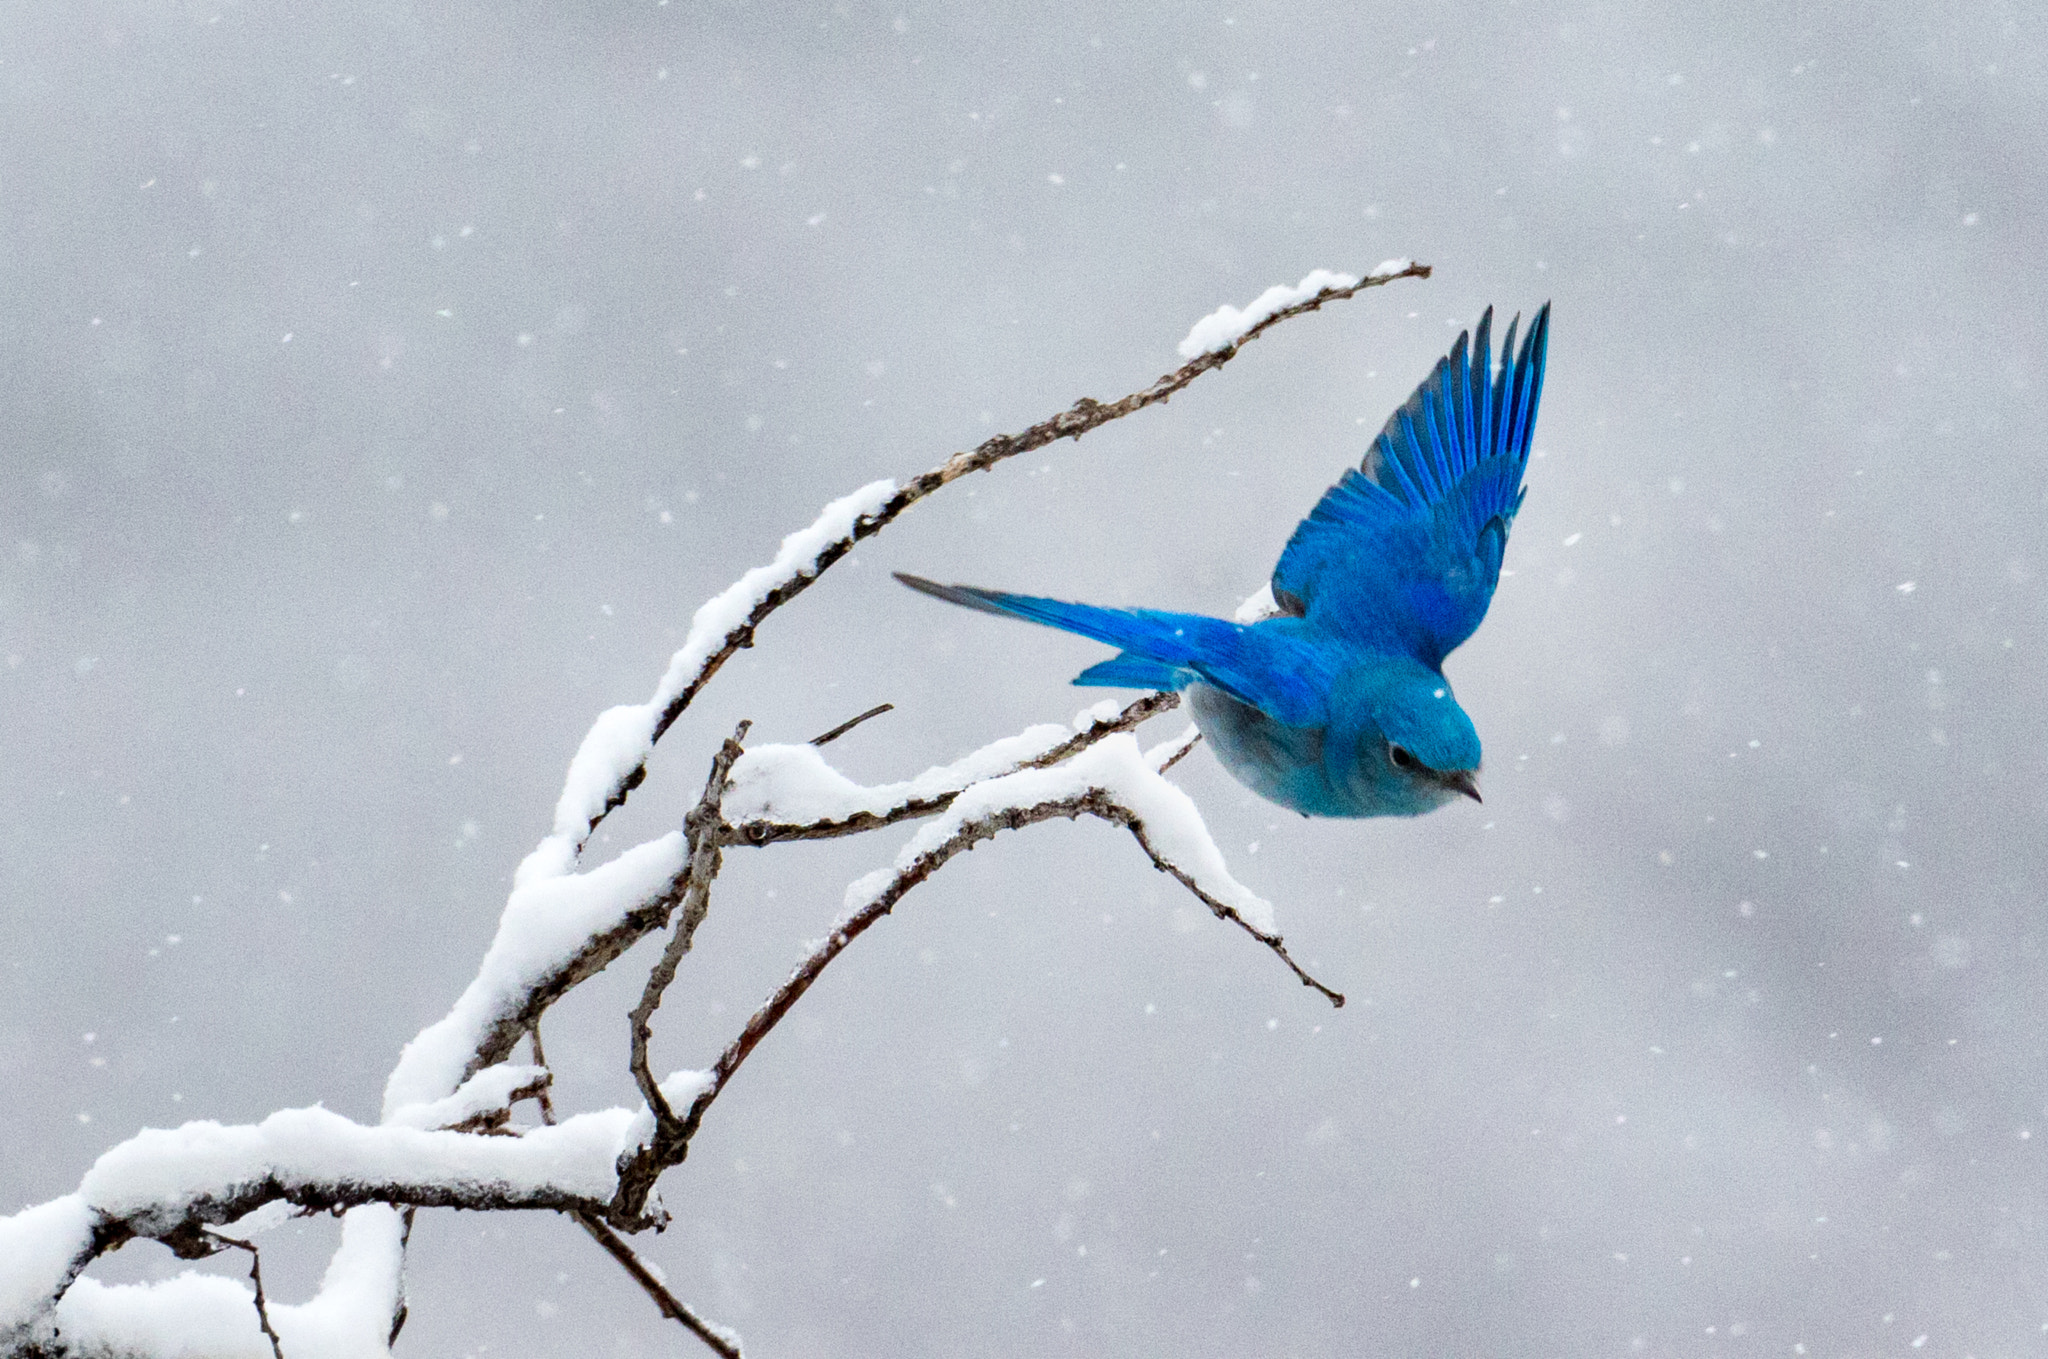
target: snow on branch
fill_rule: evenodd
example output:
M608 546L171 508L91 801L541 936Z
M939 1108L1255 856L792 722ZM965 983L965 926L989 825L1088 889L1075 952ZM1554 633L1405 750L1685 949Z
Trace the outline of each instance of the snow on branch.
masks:
M194 1122L172 1130L146 1130L102 1155L73 1195L0 1221L0 1339L15 1339L54 1302L92 1257L138 1235L158 1239L189 1259L216 1251L204 1228L234 1221L270 1202L283 1202L308 1210L329 1211L370 1203L481 1209L576 1209L605 1212L615 1193L619 1158L643 1141L652 1121L644 1110L610 1109L506 1138L384 1124L368 1127L319 1107L281 1111L252 1126Z
M384 1118L404 1121L413 1107L444 1099L475 1071L504 1057L546 1005L668 920L689 855L683 832L673 832L627 851L601 867L584 874L543 879L515 887L501 915L499 929L474 978L446 1017L422 1031L404 1050L385 1087Z
M1180 348L1186 364L1112 403L1084 399L1017 434L998 435L902 484L878 480L828 505L812 523L701 608L649 700L601 713L571 759L549 833L519 866L494 939L452 1010L408 1043L387 1082L380 1125L361 1125L322 1108L287 1110L240 1128L206 1123L143 1133L105 1154L72 1194L0 1219L0 1352L38 1356L203 1354L301 1359L386 1359L406 1316L402 1264L416 1208L553 1209L574 1218L677 1321L725 1359L739 1359L738 1339L689 1311L617 1235L658 1222L647 1210L661 1172L681 1162L704 1116L739 1066L845 947L954 856L1003 830L1087 814L1126 827L1153 862L1224 919L1247 931L1336 1006L1344 999L1296 964L1274 929L1272 907L1231 876L1192 801L1162 775L1200 739L1195 730L1143 752L1131 732L1179 703L1172 693L1095 706L1069 727L1039 725L905 781L864 788L831 769L817 748L888 705L841 724L808 745L742 749L747 723L723 743L684 827L578 872L593 829L644 780L654 745L767 617L912 505L965 475L1164 402L1276 323L1398 278L1430 276L1430 267L1391 260L1360 280L1319 270L1294 288L1270 289L1245 310L1226 306L1198 324ZM889 867L852 884L838 925L749 1020L712 1067L654 1080L649 1059L652 1019L706 913L724 847L853 834L931 816ZM629 1021L628 1064L645 1103L555 1120L537 1025L548 1007L648 935L674 926ZM316 1296L296 1306L265 1300L253 1234L292 1210L343 1212L341 1240ZM191 1259L234 1248L251 1254L254 1288L196 1272L149 1284L107 1285L79 1274L96 1256L146 1236ZM537 1099L544 1126L512 1128L512 1104ZM533 1041L532 1065L507 1061L523 1036Z
M80 1355L100 1359L110 1356L205 1356L209 1359L274 1359L280 1349L292 1359L360 1359L388 1354L393 1329L388 1303L400 1293L400 1250L410 1216L398 1209L377 1205L353 1209L343 1218L342 1245L330 1263L319 1294L306 1304L267 1306L277 1339L273 1344L261 1328L252 1292L225 1278L190 1271L149 1284L107 1285L88 1277L75 1281L50 1316L30 1331L42 1333L22 1352L29 1356ZM265 1229L272 1214L261 1212L234 1225L245 1236Z
M899 854L893 865L854 882L847 890L843 915L835 939L865 915L886 913L901 896L955 854L1000 831L1052 818L1091 814L1130 828L1160 870L1172 874L1221 918L1238 925L1283 958L1302 981L1341 1006L1342 996L1322 985L1293 963L1275 931L1273 907L1233 877L1191 798L1159 773L1131 735L1119 732L1056 766L1027 768L970 786L957 796L946 814L923 826Z
M945 810L963 789L985 780L1027 768L1042 768L1061 762L1107 736L1126 730L1179 704L1177 693L1154 693L1120 710L1112 699L1082 712L1071 728L1045 723L988 744L949 765L935 767L908 781L869 786L858 785L831 767L814 744L755 747L735 764L726 801L726 813L735 823L733 837L739 844L762 845L785 839L820 839L858 833Z
M1176 348L1182 358L1192 360L1213 353L1227 354L1275 322L1319 307L1325 302L1352 296L1362 288L1379 285L1400 277L1428 277L1431 269L1406 259L1392 259L1381 263L1362 280L1351 275L1317 268L1296 285L1274 285L1243 309L1226 304L1198 321Z
M612 1109L588 1113L514 1137L479 1136L460 1132L359 1124L316 1106L277 1112L256 1125L231 1126L199 1121L173 1130L147 1130L105 1154L86 1176L78 1193L96 1212L136 1233L161 1239L192 1223L227 1223L275 1199L321 1211L368 1202L475 1208L604 1206L614 1189L616 1159L641 1135L647 1116L639 1110Z

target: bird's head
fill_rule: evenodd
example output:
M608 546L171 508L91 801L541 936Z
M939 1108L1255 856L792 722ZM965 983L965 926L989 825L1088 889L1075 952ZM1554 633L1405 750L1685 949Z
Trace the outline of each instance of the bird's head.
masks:
M1347 759L1350 768L1330 771L1393 814L1421 814L1462 796L1481 801L1476 779L1482 761L1478 733L1441 674L1409 659L1380 659L1355 668L1340 684L1343 736L1326 747L1326 755Z

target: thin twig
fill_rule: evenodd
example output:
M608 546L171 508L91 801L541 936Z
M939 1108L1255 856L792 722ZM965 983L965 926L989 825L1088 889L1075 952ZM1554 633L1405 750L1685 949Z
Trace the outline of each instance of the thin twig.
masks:
M1230 346L1200 355L1138 391L1108 404L1083 396L1068 409L1015 434L999 434L912 479L873 512L858 519L849 533L820 550L810 567L768 592L699 666L696 674L670 699L652 727L651 750L727 660L754 644L755 630L771 614L800 594L861 541L882 531L908 508L955 480L1062 439L1077 439L1101 426L1171 398L1203 374L1226 365L1249 342L1284 321L1403 278L1430 278L1432 266L1412 263L1398 272L1370 275L1344 288L1327 288L1260 321ZM584 833L583 839L645 779L645 760L623 775Z
M1345 996L1318 980L1291 957L1280 935L1262 930L1250 923L1234 908L1212 896L1187 872L1163 857L1151 843L1142 819L1127 807L1105 797L1086 803L1080 810L1126 827L1159 870L1173 877L1202 902L1219 918L1237 925L1272 951L1292 970L1303 985L1320 993L1336 1008L1342 1008L1346 1002Z
M640 1001L630 1015L630 1070L659 1127L675 1119L649 1067L648 1054L652 1017L686 953L691 949L695 930L708 912L709 889L722 864L721 850L728 832L719 809L734 761L744 753L742 744L751 724L742 720L714 757L702 798L684 820L690 851L681 903L681 916L660 960L650 973Z
M581 1212L571 1215L625 1270L650 1296L664 1315L680 1323L724 1359L741 1359L741 1347L719 1329L697 1315L662 1283L622 1238L591 1214Z
M273 1327L267 1313L267 1303L260 1270L260 1254L256 1246L251 1242L229 1236L210 1228L205 1232L208 1237L224 1245L245 1251L250 1255L250 1275L254 1288L254 1302L262 1332L268 1339L275 1359L284 1359L280 1337Z
M893 703L884 702L836 726L824 733L811 739L810 745L818 747L826 745L844 735L868 720L892 711L894 707Z
M543 1123L552 1126L557 1122L550 1094L551 1081L539 1086L536 1096ZM539 1024L537 1021L528 1032L532 1048L534 1065L551 1072L544 1054Z
M1202 734L1198 730L1187 740L1185 744L1160 766L1158 772L1163 773L1187 757L1202 739Z
M1097 721L1074 736L1034 758L1021 763L1017 769L1050 768L1069 759L1108 736L1132 729L1153 717L1175 709L1180 705L1181 697L1177 691L1157 691L1134 700L1113 718Z
M409 1317L409 1309L402 1277L393 1300L392 1321L386 1341L387 1349L394 1346ZM408 1248L418 1209L408 1206L401 1211L401 1224L398 1244L401 1254Z

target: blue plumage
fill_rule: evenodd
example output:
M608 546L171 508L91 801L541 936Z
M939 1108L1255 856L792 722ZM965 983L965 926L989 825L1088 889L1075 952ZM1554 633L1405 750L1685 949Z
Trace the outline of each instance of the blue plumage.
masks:
M1377 436L1361 468L1347 471L1293 532L1270 582L1279 615L1249 625L1164 611L1112 609L897 576L907 585L950 602L1070 631L1119 648L1121 654L1084 670L1076 685L1187 690L1196 721L1231 774L1260 795L1305 814L1340 816L1415 815L1476 791L1481 749L1476 732L1441 673L1442 660L1479 627L1496 586L1509 530L1519 506L1542 384L1550 314L1544 305L1516 353L1511 322L1495 372L1490 345L1491 308L1452 348Z

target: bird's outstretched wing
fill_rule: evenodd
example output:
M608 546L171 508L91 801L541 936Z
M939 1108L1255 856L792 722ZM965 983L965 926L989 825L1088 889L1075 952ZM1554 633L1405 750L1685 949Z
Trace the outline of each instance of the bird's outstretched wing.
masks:
M1322 723L1333 672L1324 651L1299 638L1300 623L1282 619L1249 626L1203 616L1154 610L1114 609L936 582L897 571L894 578L915 590L963 607L1016 618L1067 631L1120 648L1123 654L1088 668L1073 683L1086 686L1181 689L1199 680L1207 683L1291 726L1316 726Z
M1498 374L1493 371L1490 343L1491 308L1482 316L1470 347L1465 333L1385 426L1360 469L1349 470L1298 526L1275 568L1271 589L1283 609L1373 649L1403 651L1435 667L1480 625L1496 586L1508 530L1517 511L1542 385L1550 306L1538 311L1518 354L1513 347L1518 319L1507 328Z

